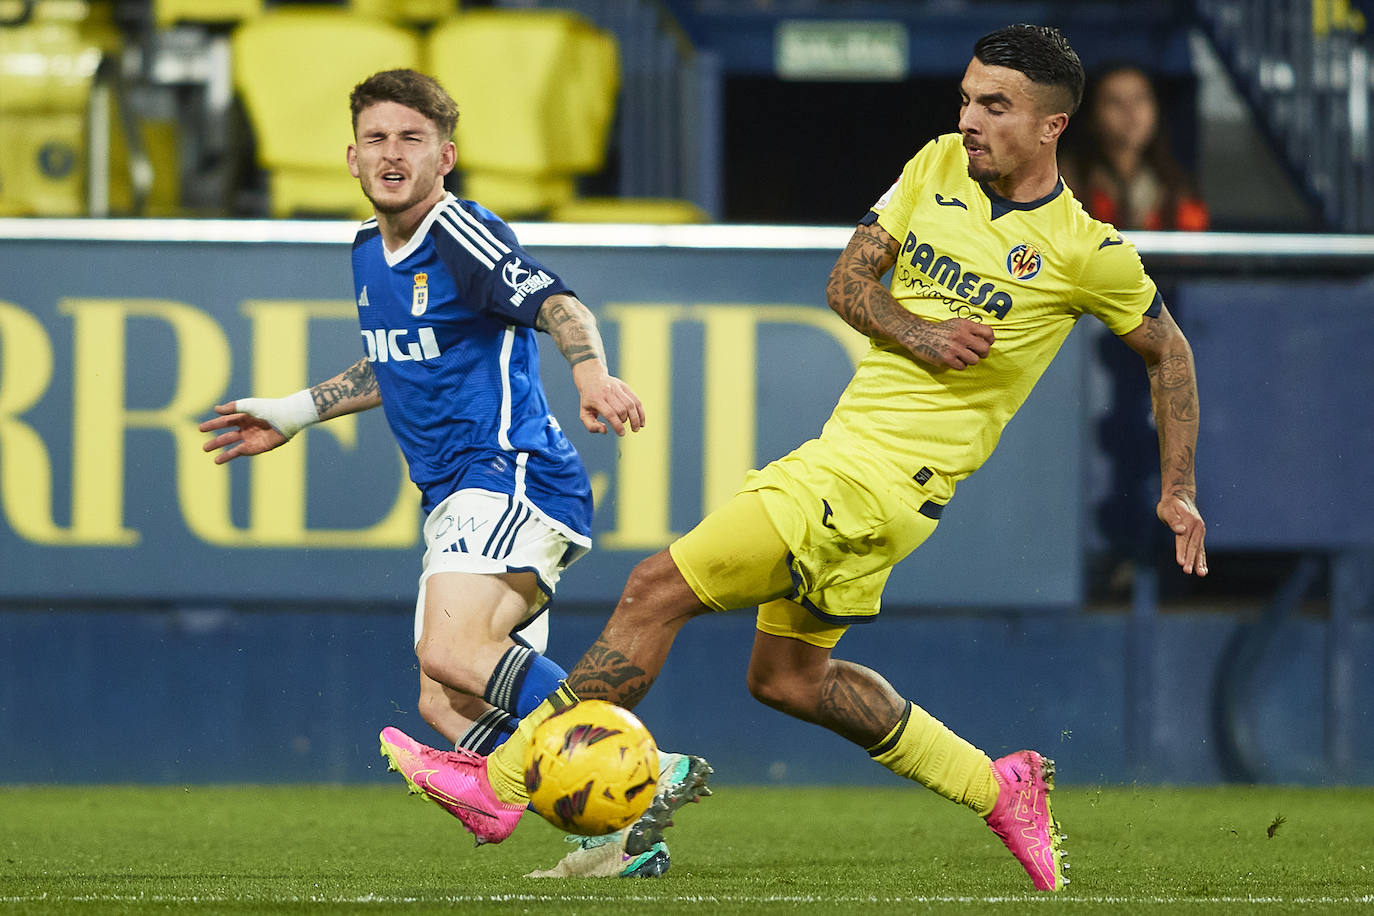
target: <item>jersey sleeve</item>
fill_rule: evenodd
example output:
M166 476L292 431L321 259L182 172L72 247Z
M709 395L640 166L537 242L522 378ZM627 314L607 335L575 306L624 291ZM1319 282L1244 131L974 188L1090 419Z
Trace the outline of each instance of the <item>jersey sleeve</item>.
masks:
M509 226L490 211L469 202L460 202L446 209L438 221L441 230L436 236L439 255L455 280L455 284L465 300L482 313L519 325L534 327L541 305L551 295L573 293L562 279L522 248Z
M921 189L929 174L931 165L939 154L939 139L928 142L914 157L907 162L897 180L872 206L860 224L869 225L875 222L891 236L900 239L906 235L911 214Z
M1157 316L1164 303L1153 280L1147 275L1135 246L1110 227L1106 225L1096 248L1088 252L1080 277L1079 286L1084 311L1098 318L1116 335L1124 335L1138 327L1146 315Z

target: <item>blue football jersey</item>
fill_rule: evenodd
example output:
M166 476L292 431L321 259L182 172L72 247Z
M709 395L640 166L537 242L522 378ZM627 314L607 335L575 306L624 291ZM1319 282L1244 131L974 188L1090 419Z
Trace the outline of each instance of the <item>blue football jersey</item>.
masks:
M427 515L442 499L463 488L475 487L505 493L530 505L577 543L589 546L592 507L589 481L580 457L551 414L541 382L534 320L549 295L571 292L561 279L522 249L511 229L498 217L476 203L447 195L427 216L407 244L396 252L386 252L375 218L361 225L352 248L354 285L364 352L376 375L386 417L404 455Z

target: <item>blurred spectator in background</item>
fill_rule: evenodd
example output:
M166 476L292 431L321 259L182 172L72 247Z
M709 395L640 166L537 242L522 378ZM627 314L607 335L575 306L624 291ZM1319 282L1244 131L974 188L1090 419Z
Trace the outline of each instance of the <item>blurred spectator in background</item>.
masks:
M1124 230L1207 230L1210 216L1187 172L1175 156L1162 122L1158 94L1148 75L1138 65L1120 64L1106 67L1086 89L1083 112L1060 166L1062 177L1090 215ZM1102 552L1090 557L1089 590L1095 597L1122 598L1131 586L1136 565L1156 562L1160 536L1134 522L1153 502L1155 451L1150 393L1133 360L1122 359L1109 335L1100 335L1094 349L1095 370L1090 378L1091 404L1101 463L1089 488ZM1171 288L1161 283L1160 292L1173 313L1183 320Z
M1161 122L1157 95L1148 75L1136 65L1115 65L1100 74L1089 89L1085 106L1087 131L1061 167L1063 177L1090 215L1123 229L1203 231L1209 227L1208 209L1198 196L1191 179L1173 153Z

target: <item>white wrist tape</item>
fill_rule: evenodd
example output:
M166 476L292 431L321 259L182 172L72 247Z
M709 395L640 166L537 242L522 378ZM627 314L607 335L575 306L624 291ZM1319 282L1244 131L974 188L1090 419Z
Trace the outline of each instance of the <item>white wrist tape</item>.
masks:
M237 411L253 415L269 423L288 439L292 438L302 429L319 421L319 415L310 389L305 389L283 398L244 398L236 400L235 407Z

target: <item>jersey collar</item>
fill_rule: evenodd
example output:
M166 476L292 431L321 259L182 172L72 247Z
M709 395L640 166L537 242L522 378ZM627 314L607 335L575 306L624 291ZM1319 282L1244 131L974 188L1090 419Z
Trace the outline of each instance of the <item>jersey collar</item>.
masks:
M443 198L439 201L435 205L418 226L407 243L394 252L389 252L383 244L382 249L387 266L394 268L403 261L418 248L428 234L430 227L437 218L441 210L456 199L451 192L446 192Z
M1010 212L1034 210L1058 197L1064 190L1063 177L1059 177L1052 191L1040 198L1029 202L1019 202L1006 199L993 190L988 183L981 181L977 183L991 202L991 219L996 219Z

